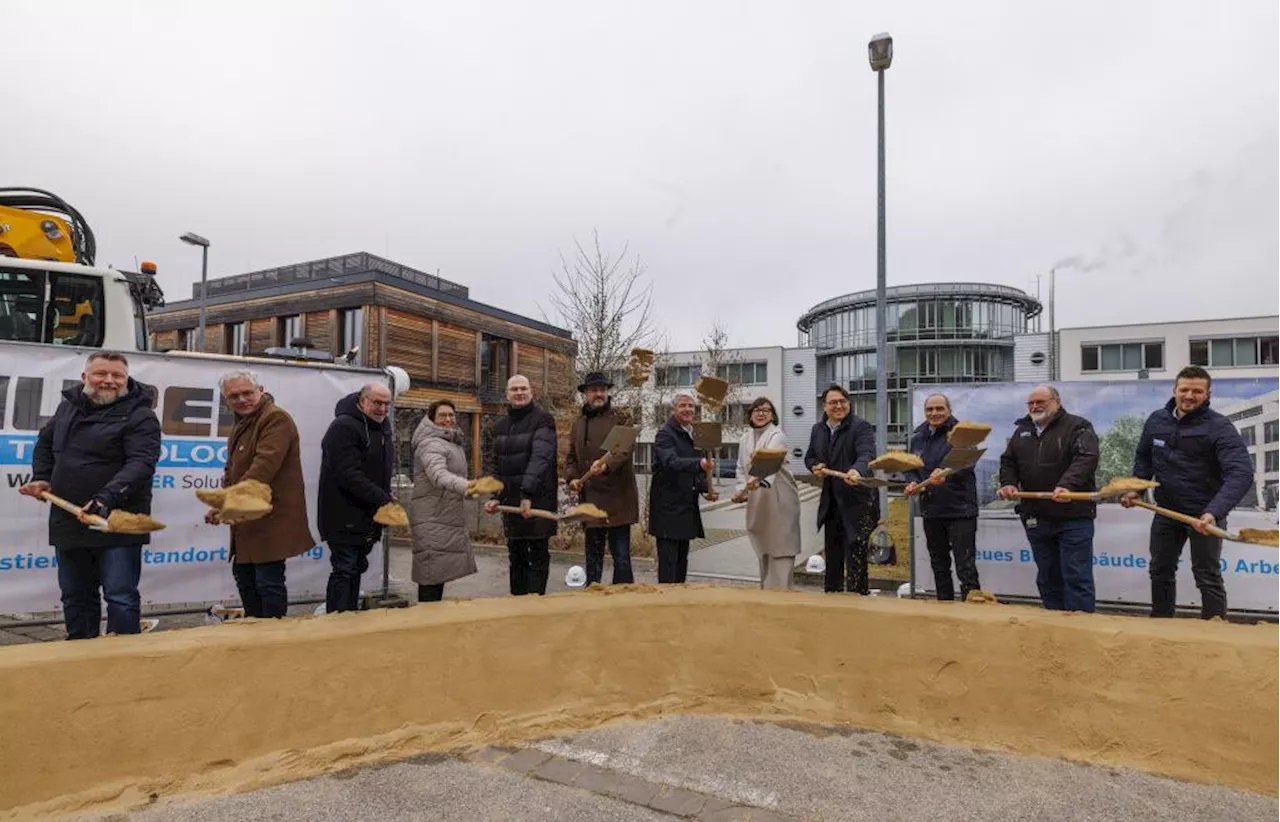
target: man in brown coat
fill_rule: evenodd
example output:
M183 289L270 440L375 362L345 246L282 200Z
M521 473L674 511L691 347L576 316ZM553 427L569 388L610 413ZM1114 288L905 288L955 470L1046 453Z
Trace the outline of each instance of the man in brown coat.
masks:
M603 373L590 373L577 390L585 396L582 412L571 428L565 471L570 489L579 493L581 501L596 505L610 515L602 524L586 526L585 566L588 585L602 580L606 539L613 562L613 584L634 582L630 553L630 533L639 516L638 496L632 452L612 454L604 460L602 473L582 482L594 462L606 456L601 446L613 426L629 424L622 414L612 408L609 391L613 386Z
M286 559L306 552L316 545L308 521L298 430L291 416L276 404L251 371L235 371L223 375L219 381L221 393L237 419L228 441L223 487L228 488L244 480L255 480L270 487L272 511L260 519L231 525L232 570L247 617L284 617L288 602L285 574ZM206 522L217 523L217 511L211 510L206 516Z

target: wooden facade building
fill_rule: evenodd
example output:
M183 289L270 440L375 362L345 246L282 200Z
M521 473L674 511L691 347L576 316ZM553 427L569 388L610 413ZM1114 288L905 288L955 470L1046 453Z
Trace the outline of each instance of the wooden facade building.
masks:
M412 387L395 403L400 470L407 470L412 459L407 442L429 403L442 398L455 402L461 425L472 434L468 457L473 473L479 469L483 434L491 416L504 413L505 383L510 375L520 373L530 378L538 403L557 408L573 402L576 344L569 331L470 300L468 288L364 252L208 281L205 352L255 356L269 348L288 346L297 338L306 338L314 348L342 355L354 350L352 365L377 368L394 364L408 371ZM149 315L152 350L198 350L199 286L196 282L191 300L172 302Z

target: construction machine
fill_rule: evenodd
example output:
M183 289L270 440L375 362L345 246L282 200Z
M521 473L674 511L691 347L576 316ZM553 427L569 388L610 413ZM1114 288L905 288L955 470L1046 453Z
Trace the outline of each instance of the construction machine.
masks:
M164 304L164 294L155 279L155 264L143 262L138 273L95 266L96 241L92 230L79 211L50 191L21 187L0 187L0 341L105 348L117 351L145 351L148 346L146 311Z

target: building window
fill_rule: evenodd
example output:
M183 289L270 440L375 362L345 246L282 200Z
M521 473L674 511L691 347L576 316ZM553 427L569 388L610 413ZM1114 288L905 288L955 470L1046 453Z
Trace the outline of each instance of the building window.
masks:
M636 471L640 473L649 473L651 469L651 449L652 447L650 443L636 443L633 452L633 464Z
M1160 370L1164 368L1163 341L1157 342L1125 343L1086 345L1081 346L1081 372L1104 372L1150 370Z
M238 356L245 354L246 334L245 323L227 324L224 328L224 353Z
M480 351L480 383L483 388L496 392L505 391L506 384L511 375L510 370L510 361L511 341L486 334L481 336Z
M767 363L763 361L755 361L751 362L733 363L717 366L717 376L732 384L750 385L767 383Z
M1254 406L1228 415L1228 419L1234 422L1237 421L1254 417L1261 416L1263 412L1263 406Z
M1258 466L1257 463L1257 456L1256 452L1250 452L1249 456L1253 472L1256 474Z
M1265 457L1265 473L1274 473L1280 470L1280 450L1271 450L1266 452Z
M335 356L343 356L348 352L354 349L358 353L351 361L352 365L362 365L364 360L363 341L364 326L363 321L363 309L359 308L343 310L339 312L340 326L340 337L338 341L338 350L334 352Z
M1190 356L1191 364L1207 367L1242 367L1277 364L1277 351L1280 346L1280 336L1262 336L1190 340Z
M1241 437L1246 447L1251 447L1257 444L1256 439L1256 427L1252 426L1241 429L1240 430Z
M278 337L277 344L283 346L291 346L294 340L303 337L302 317L299 315L292 315L279 318L277 322L278 326Z
M1275 420L1264 423L1264 443L1270 444L1276 442L1280 437L1280 421Z
M658 387L676 388L692 386L702 374L700 365L683 365L681 366L666 366L655 369L655 382Z

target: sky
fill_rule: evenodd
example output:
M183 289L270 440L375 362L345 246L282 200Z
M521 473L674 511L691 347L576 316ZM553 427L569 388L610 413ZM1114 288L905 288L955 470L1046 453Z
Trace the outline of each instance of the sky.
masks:
M560 257L598 232L603 248L639 255L666 343L673 350L695 349L714 323L726 328L732 346L794 345L798 316L827 297L876 287L876 81L865 56L869 37L888 30L896 48L887 86L887 275L889 284L959 281L999 282L1036 293L1038 277L1057 267L1056 318L1058 327L1274 314L1280 301L1278 8L1274 0L1077 2L805 2L550 0L546 2L276 2L145 0L6 1L4 65L22 67L25 81L7 86L0 123L0 184L49 188L82 210L96 232L100 263L132 268L135 259L155 261L170 298L188 298L199 275L199 252L176 239L189 230L209 238L211 278L364 250L469 286L473 298L526 316L556 320L548 298Z

